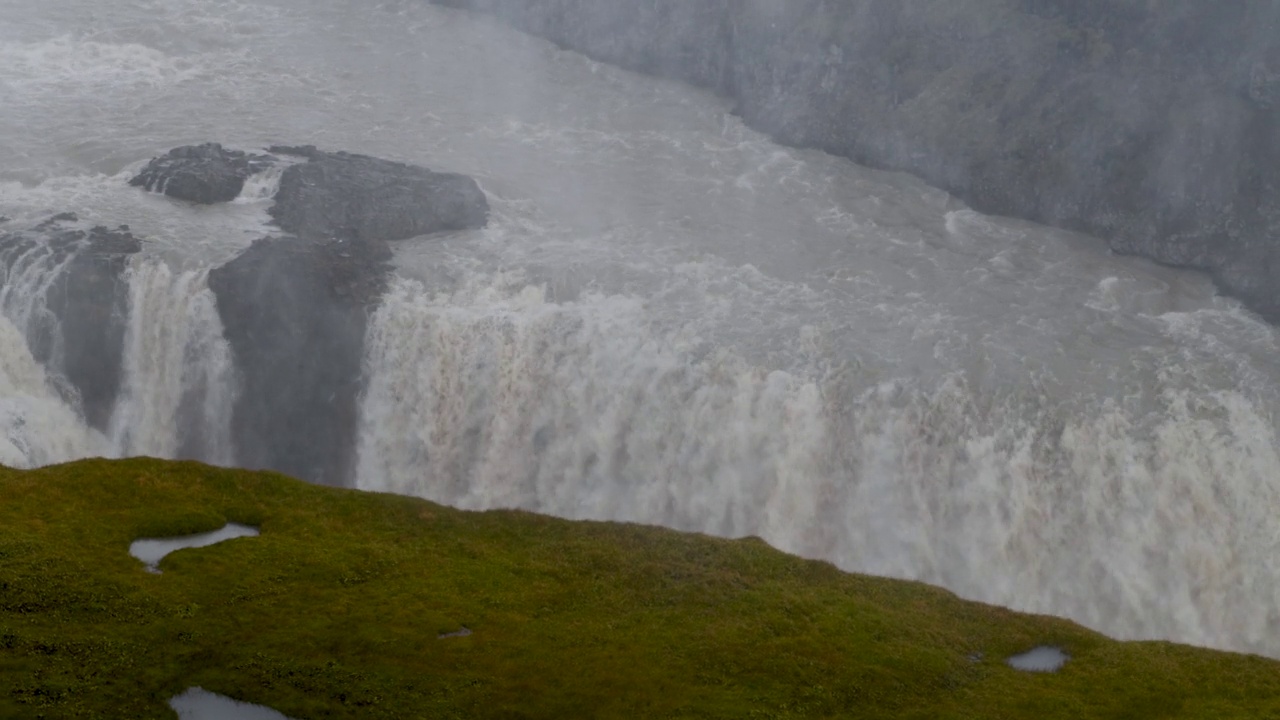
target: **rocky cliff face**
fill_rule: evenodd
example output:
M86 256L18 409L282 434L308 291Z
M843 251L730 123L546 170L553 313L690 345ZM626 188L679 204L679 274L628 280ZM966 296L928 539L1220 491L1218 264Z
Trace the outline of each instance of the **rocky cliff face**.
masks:
M362 386L361 366L367 315L381 297L390 251L384 243L366 244L337 240L287 237L260 240L232 261L210 272L208 283L217 298L219 312L242 379L233 417L232 436L238 465L254 468L268 468L317 482L342 485L353 465L358 396Z
M733 97L744 121L787 144L815 147L873 166L909 171L949 191L983 212L1021 217L1102 236L1116 251L1210 271L1223 289L1274 321L1280 319L1280 243L1280 5L1268 0L1215 3L1188 0L804 0L437 0L440 4L489 12L526 31L623 67L690 81Z
M490 211L484 193L471 178L361 155L323 152L311 146L270 148L271 155L253 155L208 144L176 149L150 163L132 184L193 202L227 201L237 196L247 178L280 162L276 155L297 161L284 167L271 215L288 236L262 239L230 262L209 272L209 281L242 384L233 411L232 435L237 465L264 468L327 484L345 484L354 465L358 398L363 386L362 363L367 317L383 296L392 253L389 242L441 231L483 227Z

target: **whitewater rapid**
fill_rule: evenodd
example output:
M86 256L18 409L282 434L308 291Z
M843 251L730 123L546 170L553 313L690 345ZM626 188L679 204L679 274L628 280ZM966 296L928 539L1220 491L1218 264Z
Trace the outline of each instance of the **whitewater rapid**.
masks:
M1161 638L1280 656L1280 535L1276 528L1280 359L1277 331L1215 294L1206 278L1108 254L1102 242L1027 223L983 216L909 176L873 171L818 152L779 147L741 125L722 101L686 87L622 72L465 14L405 1L357 7L336 1L58 0L1 2L0 71L0 216L0 233L68 210L97 225L128 224L144 245L126 272L128 317L121 393L104 431L87 428L59 374L56 348L39 363L28 340L50 321L38 298L58 271L34 256L6 277L0 298L0 463L30 467L78 457L146 454L231 463L235 372L206 273L266 233L267 176L226 207L194 208L126 186L127 177L149 157L179 144L212 140L250 149L280 142L359 152L475 175L494 208L489 229L398 243L395 280L369 322L355 484L477 509L512 506L569 517L635 521L729 536L758 535L777 547L854 570L934 582L970 598L1069 617L1120 638Z

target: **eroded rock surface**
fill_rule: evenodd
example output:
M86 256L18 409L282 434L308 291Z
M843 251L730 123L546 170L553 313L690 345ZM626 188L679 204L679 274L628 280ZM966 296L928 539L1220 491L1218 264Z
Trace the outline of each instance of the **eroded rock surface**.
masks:
M295 147L275 146L270 152L305 157L308 161L288 167L284 172L270 213L282 229L303 237L346 238L360 242L397 240L443 231L479 228L486 224L489 210L486 198L474 180L464 175L436 172L423 168L357 154L322 152L311 146Z
M142 248L126 225L113 230L101 226L83 229L74 214L61 214L27 230L0 232L0 264L6 269L4 292L5 308L26 336L34 358L50 369L51 378L68 400L79 407L90 426L106 430L120 387L128 309L128 288L123 278L130 256Z
M151 162L132 184L200 203L232 200L242 192L245 179L274 165L284 165L270 215L289 236L261 239L232 261L211 271L208 278L242 383L233 412L233 437L238 465L272 469L317 482L339 485L349 480L354 464L358 396L363 387L362 360L367 318L385 290L391 252L388 242L444 231L478 228L486 225L489 209L485 195L471 178L362 155L321 151L312 146L279 146L268 149L273 155L249 154L212 143L178 148Z
M242 389L234 409L233 436L239 464L254 468L268 468L313 481L334 484L345 483L353 466L358 396L362 388L363 345L368 315L384 290L390 252L385 243L358 243L348 240L287 237L259 240L233 261L210 272L208 283L216 296L220 315L242 378Z
M179 199L204 204L211 204L232 201L239 195L249 177L270 167L276 161L269 156L224 149L219 143L207 143L202 145L178 147L148 163L139 174L130 180L131 185Z

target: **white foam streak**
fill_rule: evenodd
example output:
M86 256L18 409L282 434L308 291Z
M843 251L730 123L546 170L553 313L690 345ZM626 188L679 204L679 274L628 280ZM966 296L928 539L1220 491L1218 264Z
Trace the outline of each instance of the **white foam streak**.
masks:
M249 204L265 202L272 200L279 189L281 178L288 165L282 163L268 168L247 178L241 192L233 202L241 204Z
M0 43L0 77L28 96L40 94L84 93L97 88L108 88L117 92L126 87L157 88L184 80L197 74L192 67L156 49L133 43L118 44L79 40L65 36L32 43Z
M27 341L43 344L43 355L52 367L61 367L62 351L60 333L53 331L59 321L46 304L47 294L51 285L74 256L74 252L56 253L45 243L16 243L0 255L0 272L4 273L0 281L0 309L11 322L25 334Z
M230 436L230 420L236 385L231 350L224 338L214 296L205 283L206 271L173 272L166 263L145 259L132 265L128 271L130 313L124 348L122 389L110 424L112 441L120 454L194 458L213 463L230 464L233 458Z

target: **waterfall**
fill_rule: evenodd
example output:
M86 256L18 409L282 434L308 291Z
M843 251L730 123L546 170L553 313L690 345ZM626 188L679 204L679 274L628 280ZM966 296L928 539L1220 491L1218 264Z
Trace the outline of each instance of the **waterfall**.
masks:
M206 285L207 270L175 272L164 262L137 258L126 274L130 311L125 338L122 389L110 422L110 439L118 454L191 458L217 464L230 464L234 461L230 432L230 418L236 392L235 373L230 349L224 337L213 294Z
M75 253L57 249L46 243L31 241L9 243L0 253L0 310L25 338L24 347L29 346L32 354L40 361L53 368L60 368L62 364L62 351L61 334L55 331L59 320L46 303L49 288L74 257ZM56 376L47 379L59 384L60 392L75 393L72 388Z
M0 463L11 467L30 468L74 458L112 454L109 444L102 434L88 427L73 407L68 404L53 387L40 364L32 357L22 333L8 317L0 317Z
M1176 637L1193 643L1280 655L1280 540L1270 510L1280 504L1280 447L1270 415L1242 391L1205 392L1191 379L1165 367L1148 394L1122 398L1064 396L1034 383L994 394L973 388L960 371L933 378L859 378L857 368L812 373L765 370L723 348L707 352L687 329L656 324L636 297L585 293L572 302L551 302L540 287L505 289L499 282L434 296L413 280L398 280L371 322L359 444L358 487L409 494L471 509L514 507L568 517L651 523L726 536L758 535L777 547L854 570L939 583L969 598L1068 617L1122 638Z
M4 354L0 359L0 434L5 444L0 449L0 462L18 467L33 467L90 456L146 455L198 459L228 465L234 461L230 432L231 409L237 392L233 363L204 269L176 272L160 259L135 257L123 275L128 297L121 367L121 384L104 434L87 426L77 389L63 374L68 358L64 357L62 321L48 305L51 288L56 292L62 277L81 248L74 245L59 246L33 239L9 243L0 259L3 283L0 287L0 337Z

